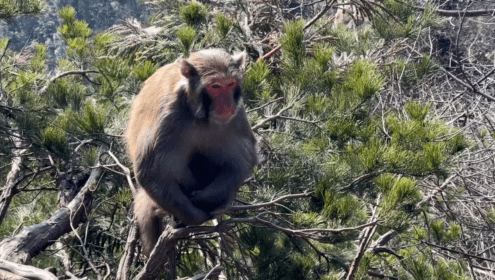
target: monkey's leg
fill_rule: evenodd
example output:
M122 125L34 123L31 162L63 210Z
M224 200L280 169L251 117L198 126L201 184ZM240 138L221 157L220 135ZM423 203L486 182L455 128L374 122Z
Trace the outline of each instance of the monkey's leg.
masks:
M143 247L143 251L146 256L149 256L155 245L159 237L163 230L163 226L162 217L165 213L159 209L159 207L147 194L144 189L140 188L135 195L134 200L134 214L138 225Z

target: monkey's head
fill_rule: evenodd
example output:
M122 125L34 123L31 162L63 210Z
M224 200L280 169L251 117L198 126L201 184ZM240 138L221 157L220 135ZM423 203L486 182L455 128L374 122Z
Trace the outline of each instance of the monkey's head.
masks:
M217 49L209 49L192 53L188 59L181 59L181 73L187 80L187 85L188 103L197 118L213 122L219 124L227 124L237 113L238 109L241 104L242 93L241 88L243 73L246 61L246 52L236 54L232 56L223 50Z

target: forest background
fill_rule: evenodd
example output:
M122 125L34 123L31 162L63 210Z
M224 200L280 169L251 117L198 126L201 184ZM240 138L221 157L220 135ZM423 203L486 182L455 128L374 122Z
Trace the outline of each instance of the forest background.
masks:
M153 16L150 22L125 21L102 32L94 32L73 7L64 7L57 12L63 23L57 28L66 45L66 56L49 65L46 45L30 41L19 51L11 50L9 37L0 41L0 279L422 279L495 279L495 169L494 144L495 132L495 68L494 1L322 0L292 2L275 0L185 1L150 0L145 3ZM245 183L227 214L200 227L166 228L150 258L143 257L132 215L132 192L136 186L122 137L132 101L146 79L158 68L196 50L216 47L232 52L245 49L250 57L243 86L245 107L259 144L261 163ZM39 0L0 0L0 19L7 22L18 16L41 15L46 4Z

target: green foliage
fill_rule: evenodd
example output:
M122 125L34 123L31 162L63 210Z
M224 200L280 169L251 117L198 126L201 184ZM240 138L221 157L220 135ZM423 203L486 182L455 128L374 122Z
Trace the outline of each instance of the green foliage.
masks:
M325 199L324 197L325 207L323 213L327 219L336 219L340 222L344 224L349 219L357 214L356 210L362 208L362 204L354 197L345 195L343 196L338 196L332 192L326 192Z
M86 101L83 109L80 114L76 115L74 120L76 121L80 129L85 132L90 134L95 133L104 133L105 125L108 112L108 107L103 104L97 105L93 105L91 101Z
M35 55L30 61L30 67L33 72L42 73L46 70L47 48L45 45L41 44L35 44Z
M7 47L9 40L8 38L0 38L0 49L2 52L3 54L3 52Z
M9 20L14 17L25 15L37 15L42 11L45 6L45 2L38 0L0 0L0 20Z
M247 70L244 79L243 89L245 97L244 98L248 103L255 99L260 99L262 103L270 100L272 96L273 87L269 81L271 71L265 61L261 61L252 64Z
M284 26L284 35L281 37L279 42L283 51L284 59L289 60L285 62L294 67L301 65L303 58L305 54L304 35L303 29L304 27L304 20L299 20L297 21L293 21L287 22Z
M438 69L437 65L433 62L427 54L423 54L420 60L414 62L398 59L385 66L384 69L387 73L394 76L401 77L400 82L402 87L406 90L411 89L420 84L420 83L424 77L434 72Z
M226 37L229 32L230 31L233 24L232 20L226 17L222 14L221 13L217 13L215 16L214 20L216 25L216 29L219 34L222 38Z
M85 21L76 20L75 17L76 12L74 8L70 6L66 6L59 10L59 15L64 23L58 28L58 32L61 33L66 40L73 39L80 37L83 39L87 39L92 32L90 28L88 27L88 23L84 22Z
M139 80L143 82L151 76L158 68L150 61L145 61L145 62L133 68L132 72L137 78Z
M88 167L92 167L97 160L99 155L98 150L95 146L84 151L81 157L82 159L81 161L84 166Z
M188 55L190 51L191 46L193 45L194 39L196 35L196 30L190 26L185 26L183 27L177 31L177 36L181 43L182 51L183 49L184 54Z
M48 127L41 132L41 137L43 144L49 151L53 153L58 157L62 158L67 159L70 154L70 152L67 141L68 138L66 133L63 129L56 127Z
M79 111L81 107L84 97L84 93L86 89L84 85L74 82L73 79L58 79L50 85L47 92L48 95L53 102L58 108L69 108L75 111Z
M383 2L383 6L388 12L383 12L381 16L374 17L372 23L375 30L379 33L381 37L387 40L391 40L398 37L407 37L412 38L421 34L426 28L438 26L441 22L440 18L434 13L434 9L432 6L428 6L420 17L416 12L413 1L404 1L388 0Z
M313 46L313 50L314 52L313 54L317 63L318 63L323 70L328 70L329 62L331 62L333 56L335 52L335 48L326 43L318 43Z
M196 26L206 21L206 19L208 12L208 6L203 4L196 1L192 1L186 5L180 8L180 18L187 24L192 26Z
M384 84L385 80L382 74L377 71L376 66L372 64L367 61L357 61L347 73L345 81L342 85L341 91L348 93L348 92L352 92L351 96L347 98L346 103L341 104L341 106L352 105L357 104L352 101L361 99L366 100L377 94ZM357 96L353 95L357 93Z
M76 12L74 8L71 6L64 6L66 7L62 7L59 11L59 16L62 20L63 21L67 23L73 23L75 20L75 16Z
M95 48L99 55L100 54L105 54L115 41L116 39L114 35L110 33L105 32L101 32L95 35Z
M57 28L58 32L62 35L62 37L67 43L68 48L67 53L68 57L78 57L83 59L90 57L93 53L90 52L88 47L89 41L88 39L92 32L92 31L89 27L87 22L75 19L76 12L74 8L69 6L65 6L59 10L59 16L61 17L63 24Z
M380 34L368 27L350 31L340 25L325 31L339 38L335 47L325 44L314 44L312 54L307 53L307 47L304 42L303 21L287 22L280 40L282 48L282 60L275 76L265 62L252 63L246 72L244 88L248 105L255 107L282 96L285 100L270 112L274 114L286 106L291 106L286 115L294 119L321 120L318 127L305 122L283 120L273 122L262 128L270 144L270 149L284 155L284 161L272 160L269 174L256 174L257 179L274 189L292 189L292 183L302 180L302 185L315 185L315 197L310 206L291 204L302 209L292 214L294 225L301 228L327 227L332 228L356 226L370 221L373 206L381 223L377 230L381 235L392 228L407 239L426 240L430 231L419 226L418 216L423 196L420 178L424 176L436 176L444 179L460 151L464 150L469 144L463 134L436 118L431 105L413 101L405 103L402 109L376 112L377 98L386 85L387 77L396 74L386 67L380 67L367 59L355 59L341 71L332 67L335 56L344 51L363 56L377 44L381 43ZM391 271L391 275L400 275L407 279L430 279L437 273L429 256L420 254L399 273ZM406 63L401 71L407 70L415 84L435 69L427 56L419 60ZM393 257L385 261L371 253L362 258L356 278L366 278L368 269L376 266L399 265ZM451 222L448 229L443 229L443 242L453 242L459 237L460 227ZM336 236L331 238L334 244L343 242L342 252L348 252L354 235ZM294 172L296 165L304 164L309 171L282 176L281 172ZM397 241L397 244L405 244L409 241ZM349 261L355 255L343 257ZM461 269L456 277L466 272Z

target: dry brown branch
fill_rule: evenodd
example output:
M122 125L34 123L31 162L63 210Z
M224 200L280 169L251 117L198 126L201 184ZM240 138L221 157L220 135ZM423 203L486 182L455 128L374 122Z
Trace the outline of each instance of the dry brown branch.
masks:
M495 279L495 274L489 272L476 268L474 268L474 271L477 273L482 275L483 276L489 277L491 279Z
M433 193L426 197L421 201L418 203L416 207L419 208L426 204L429 200L438 195L438 193L444 190L451 181L453 179L457 176L457 174L453 174L445 180L443 184L434 190Z
M6 180L5 186L1 189L0 204L0 224L1 224L7 212L9 206L12 199L18 191L17 187L18 183L23 180L18 180L20 175L23 156L28 150L26 146L27 144L22 140L17 132L14 132L13 140L15 149L14 148L13 157L11 161L11 169L7 175Z
M399 280L399 278L397 277L392 276L384 275L375 271L369 270L367 272L369 276L375 277L379 279L395 280Z
M260 106L246 111L246 113L249 113L266 107L272 104L282 100L284 99L284 97L280 97L276 99L268 102Z
M88 73L98 73L98 71L92 70L70 70L72 71L67 71L59 74L50 79L46 84L40 91L39 94L41 95L45 94L48 89L49 85L59 78L69 75L81 75L87 79L89 80L89 78L87 76ZM91 79L90 82L92 82Z
M442 68L442 70L446 73L452 78L456 81L464 86L472 92L476 94L480 95L484 97L490 101L495 102L495 98L484 93L479 91L474 85L471 85L465 82L451 73L445 69Z
M495 259L491 259L473 255L473 254L466 253L458 250L449 248L444 246L442 246L428 242L424 242L424 244L444 250L454 253L459 254L464 256L482 261L486 261L488 262L495 263Z
M37 268L33 266L21 264L1 259L0 260L0 269L3 270L8 271L19 276L24 277L28 279L35 280L59 280L56 276L49 272L45 270ZM7 279L6 277L2 279ZM1 273L0 276L1 278Z
M131 174L129 168L128 168L122 164L120 162L116 156L110 151L108 151L108 153L114 160L119 167L123 170L127 180L130 188L133 194L135 194L137 190L136 189L132 181Z
M207 273L200 274L192 277L181 278L180 280L198 280L215 279L220 275L223 270L223 267L221 266L215 266L214 268Z
M135 249L138 239L138 231L134 219L130 223L128 236L123 255L121 257L116 277L117 280L128 280L130 275L130 270L134 257L135 253Z
M0 270L0 280L29 280L28 278L22 277L12 273L4 270Z
M269 221L260 218L261 214L253 217L239 218L232 218L224 221L223 223L229 224L234 223L243 223L262 224L285 233L289 235L294 236L312 239L322 241L326 238L321 234L328 233L337 234L346 232L355 231L374 225L378 224L378 221L374 221L369 223L354 227L334 229L317 228L305 229L298 229L296 230L282 227L275 224Z
M356 227L335 229L316 228L308 229L300 229L296 230L282 227L271 222L260 218L263 213L257 216L242 218L233 218L222 221L219 225L213 227L209 226L190 227L175 229L170 226L166 228L160 237L155 247L151 253L148 261L143 269L133 280L154 279L159 274L168 258L168 254L173 250L178 240L187 238L193 234L202 234L218 232L222 232L226 230L230 224L239 223L244 223L261 224L280 231L291 236L312 239L324 242L327 240L326 234L338 234L360 230L368 227L378 225L378 220L362 225ZM260 207L266 207L284 199L293 198L305 197L309 194L286 195L265 204L260 204Z
M356 256L351 264L347 275L346 280L352 280L359 266L360 261L367 249L377 228L377 224L376 223L370 227L366 227L363 231L361 235L362 239L359 247ZM372 214L371 221L377 221L377 206L372 208ZM380 196L379 196L375 205L379 205Z
M279 112L274 115L267 118L259 122L259 123L252 127L252 130L255 132L264 125L264 124L269 122L280 118L282 113L286 111L292 107L292 105L288 105L280 110Z
M177 240L186 238L192 232L190 228L186 228L174 229L169 225L163 232L160 237L155 247L151 253L147 262L144 267L141 271L133 280L155 279L162 270L167 259L170 251L174 250Z
M22 230L16 235L12 237L4 239L0 244L0 259L10 260L18 263L29 264L32 258L36 256L47 247L52 244L63 235L72 231L73 227L77 227L85 218L86 211L91 208L92 194L92 190L95 185L102 172L102 168L96 168L92 170L89 178L84 186L73 200L65 207L59 209L53 214L51 218L38 224L27 227Z

